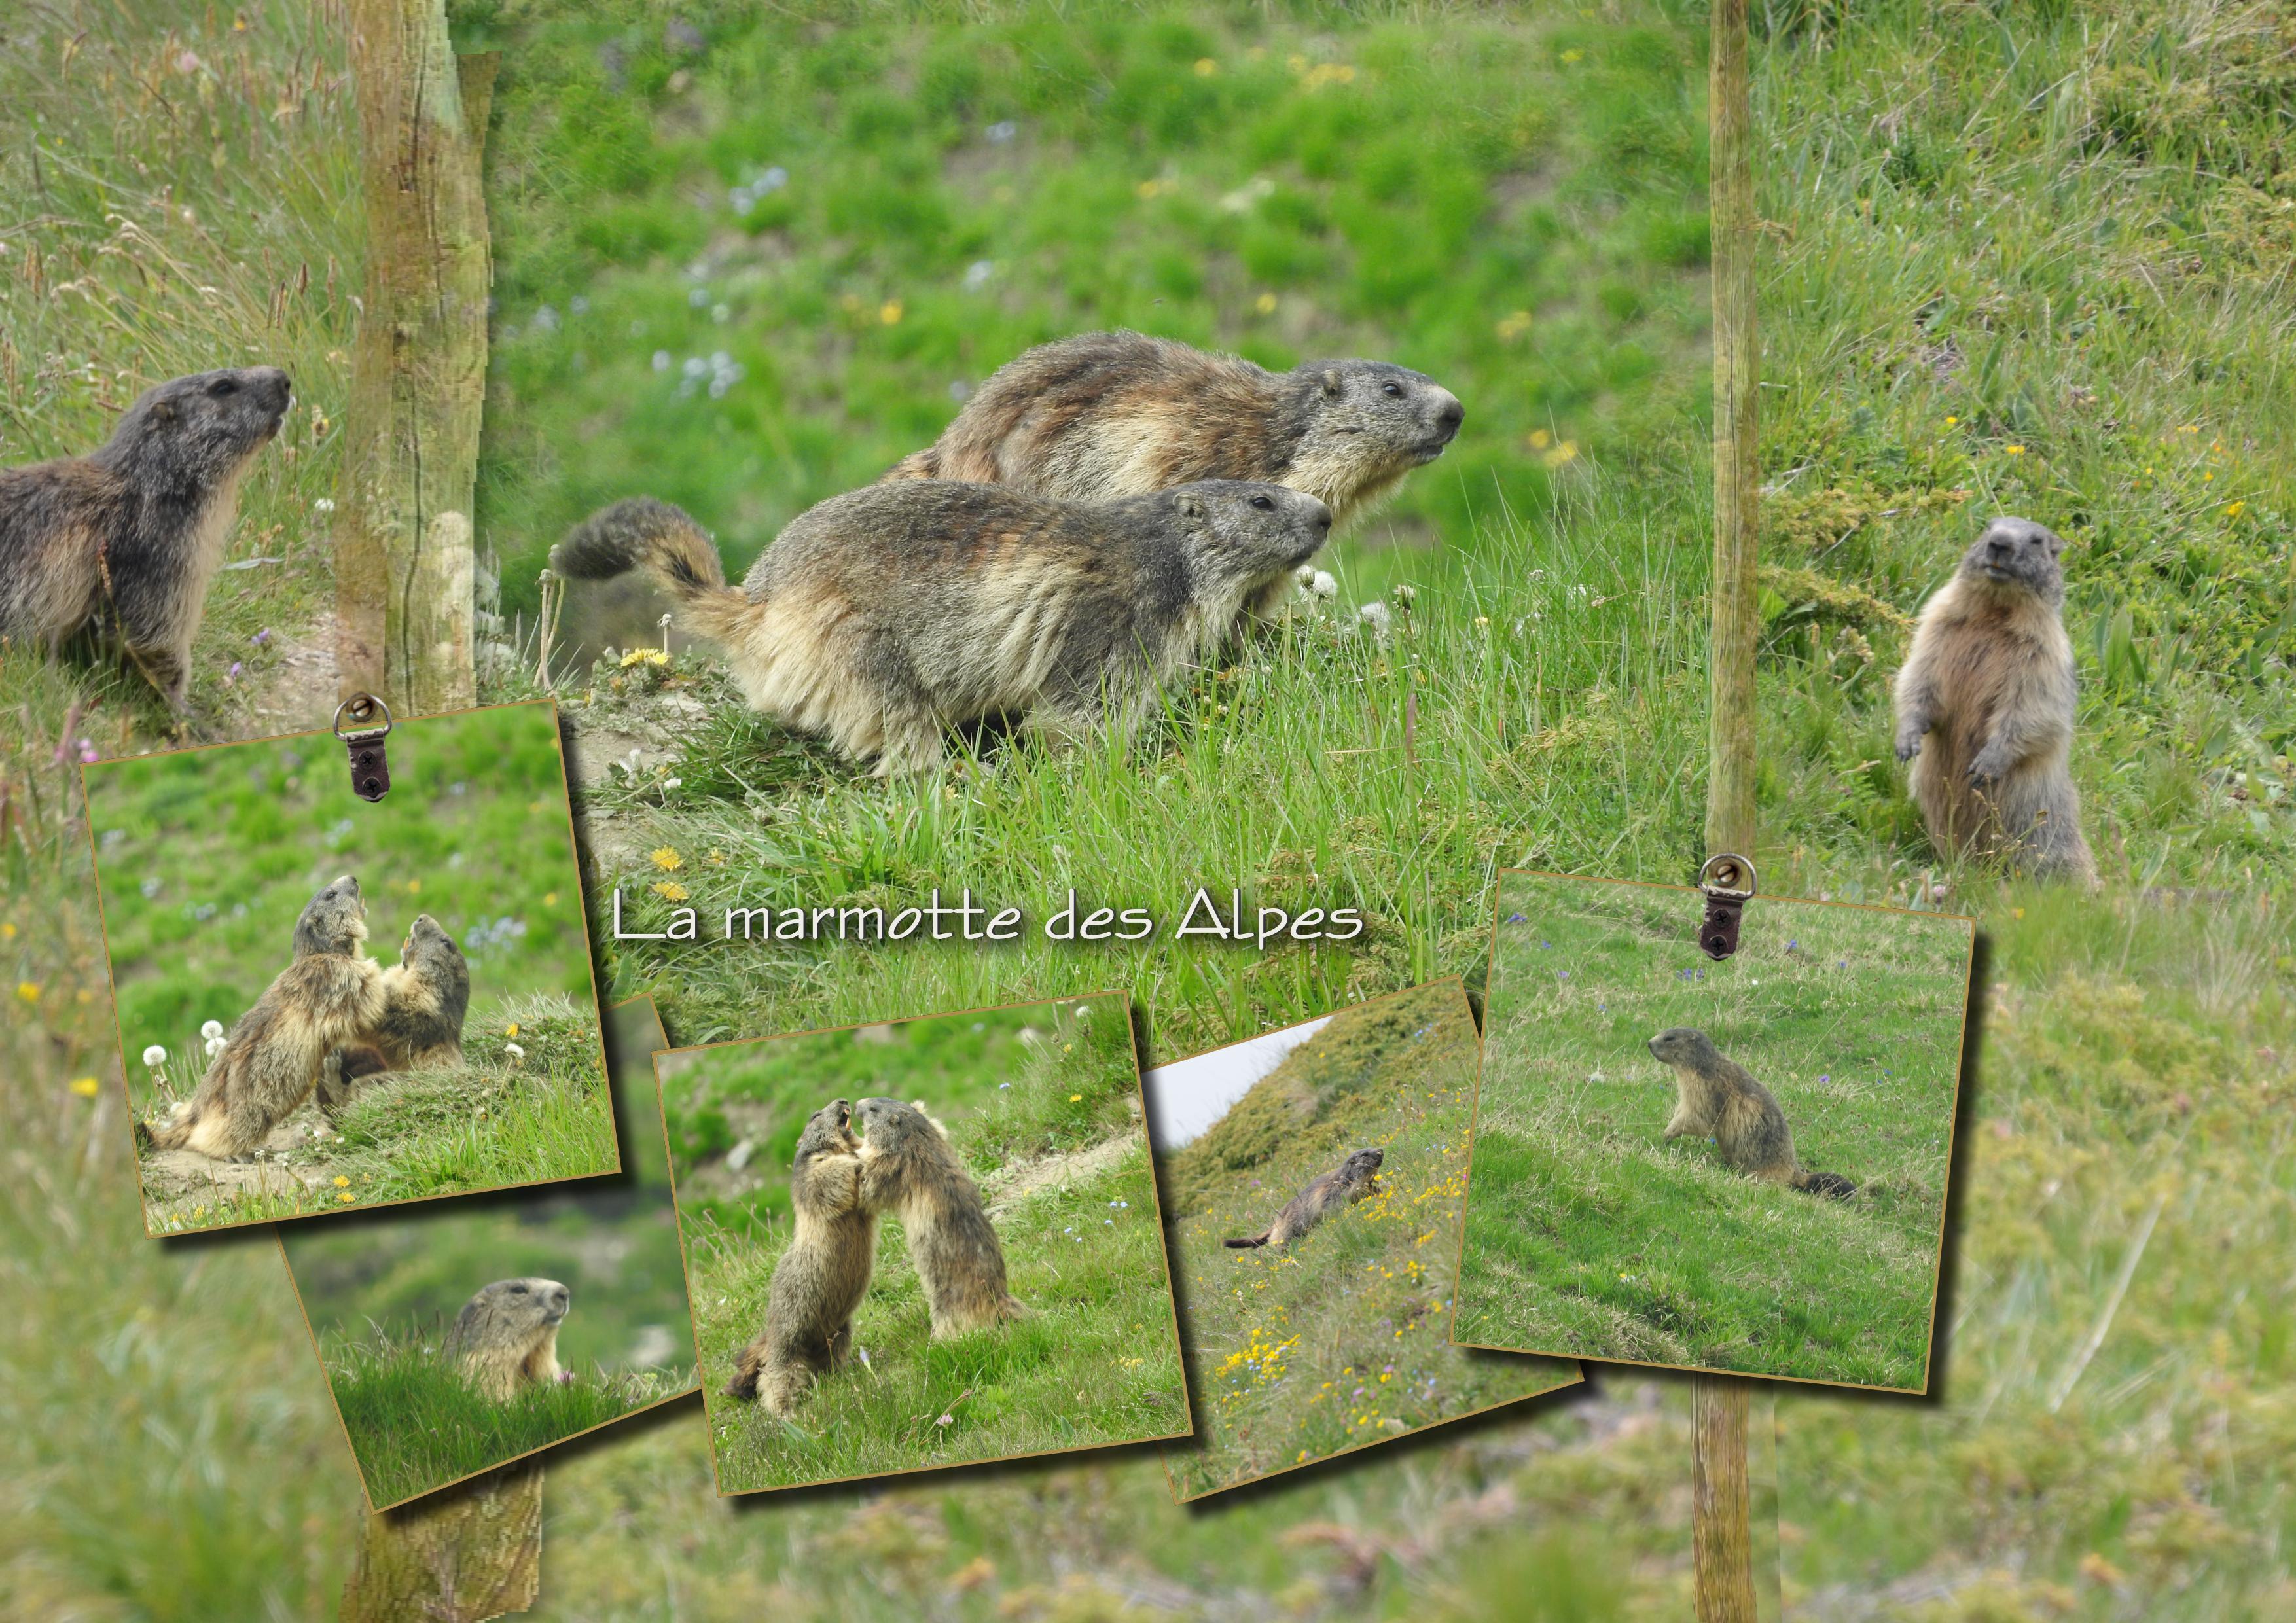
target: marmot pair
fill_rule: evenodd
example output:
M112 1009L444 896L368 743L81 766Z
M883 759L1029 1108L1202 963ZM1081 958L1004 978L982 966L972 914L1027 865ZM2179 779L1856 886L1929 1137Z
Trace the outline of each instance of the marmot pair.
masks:
M1676 1071L1678 1104L1662 1135L1668 1141L1682 1136L1711 1136L1726 1165L1757 1180L1784 1184L1797 1190L1842 1198L1853 1195L1857 1185L1836 1174L1804 1171L1798 1164L1786 1119L1774 1095L1742 1067L1725 1057L1702 1030L1672 1027L1649 1039L1649 1052Z
M275 367L208 372L164 382L143 394L123 415L107 443L88 455L0 471L0 635L58 643L86 628L114 633L126 654L174 707L184 702L193 640L235 516L239 483L254 457L277 433L293 398L289 375Z
M1265 611L1341 521L1447 447L1464 416L1458 399L1421 374L1367 359L1310 363L1284 374L1132 332L1083 335L1031 349L993 375L933 447L903 460L875 486L833 498L801 515L759 556L740 592L726 586L714 542L680 510L644 497L615 505L577 526L551 559L561 576L600 579L644 567L668 588L691 631L723 647L751 704L792 729L820 734L883 775L934 767L945 730L1006 717L1060 742L1103 729L1128 736L1163 681L1218 652L1252 615Z
M1282 1208L1270 1227L1256 1237L1224 1239L1223 1245L1235 1250L1267 1246L1283 1247L1306 1234L1326 1217L1382 1191L1376 1177L1383 1161L1383 1151L1374 1146L1355 1151L1338 1168L1314 1179Z
M556 1381L562 1373L555 1354L556 1332L570 1308L570 1291L564 1283L545 1278L526 1277L492 1282L472 1296L460 1311L447 1340L447 1352L481 1394L496 1402L508 1402L527 1386Z

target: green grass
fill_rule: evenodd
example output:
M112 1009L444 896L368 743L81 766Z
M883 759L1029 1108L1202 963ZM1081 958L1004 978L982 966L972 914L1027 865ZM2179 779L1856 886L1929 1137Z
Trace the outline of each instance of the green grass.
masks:
M1576 1382L1573 1365L1469 1353L1449 1344L1448 1325L1478 1060L1478 1034L1463 988L1452 980L1343 1010L1165 1163L1193 1400L1199 1417L1194 1439L1164 1449L1177 1496L1193 1499ZM1227 1250L1224 1238L1260 1233L1284 1201L1356 1149L1382 1148L1382 1193L1349 1207L1283 1250Z
M1172 1437L1188 1430L1187 1405L1130 1030L1120 997L990 1010L683 1053L660 1063L720 1491L736 1493ZM1030 1309L1029 1317L962 1336L933 1340L925 1299L891 1216L881 1226L875 1272L853 1330L865 1357L821 1381L793 1415L778 1418L721 1395L736 1354L762 1324L775 1267L788 1242L788 1167L804 1119L831 1099L908 1094L914 1086L984 1190L1007 1262L1009 1290Z
M1475 1124L1456 1337L1468 1344L1914 1390L1924 1389L1973 940L1967 919L1758 898L1746 913L1738 952L1711 963L1694 939L1703 904L1693 891L1508 873L1500 883L1485 1064ZM1647 1053L1647 1038L1673 1025L1700 1028L1779 1099L1802 1168L1843 1175L1858 1186L1854 1201L1836 1201L1748 1178L1726 1166L1707 1137L1662 1140L1677 1098L1673 1073Z

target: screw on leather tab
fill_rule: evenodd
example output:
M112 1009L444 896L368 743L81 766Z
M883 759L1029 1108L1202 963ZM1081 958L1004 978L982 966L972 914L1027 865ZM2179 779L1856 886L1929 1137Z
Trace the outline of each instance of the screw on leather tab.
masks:
M370 693L359 693L344 700L336 711L333 731L348 753L354 793L368 802L379 801L390 790L390 776L384 742L393 725L385 701Z
M1698 936L1701 948L1717 961L1728 957L1737 950L1744 906L1755 894L1757 881L1752 863L1735 854L1721 854L1709 858L1701 870L1699 887L1705 899Z

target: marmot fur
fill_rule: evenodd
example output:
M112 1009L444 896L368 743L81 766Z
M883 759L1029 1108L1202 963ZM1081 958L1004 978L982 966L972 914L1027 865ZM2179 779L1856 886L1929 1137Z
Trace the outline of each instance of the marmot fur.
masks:
M2095 881L2095 863L2079 825L2079 801L2068 766L2078 700L2074 656L2061 618L2064 594L2061 538L2039 524L2013 517L1996 519L1964 556L1954 578L1923 606L1907 659L1895 683L1896 756L1911 763L1910 785L1939 854L2003 858L2034 873Z
M556 1334L570 1307L570 1291L565 1284L544 1277L498 1280L481 1288L461 1309L447 1339L447 1349L481 1395L497 1402L509 1401L526 1385L555 1381L562 1373L555 1356Z
M810 1117L797 1145L790 1193L795 1216L793 1238L775 1268L764 1327L737 1357L727 1396L758 1399L770 1414L787 1414L816 1378L840 1365L851 1351L853 1315L865 1295L873 1269L878 1218L860 1200L858 1144L849 1129L850 1103L840 1098Z
M893 1099L873 1098L861 1101L856 1111L860 1127L860 1197L874 1211L892 1210L902 1222L911 1258L928 1298L933 1337L955 1336L1028 1313L1007 1291L1005 1259L976 1184L963 1168L942 1131L919 1108Z
M362 955L366 931L364 902L356 878L344 874L313 895L294 929L294 958L233 1028L189 1102L164 1122L144 1130L160 1149L185 1148L218 1160L244 1158L313 1091L323 1064L336 1049L373 1026L384 1012L383 969Z
M1835 1174L1807 1172L1799 1168L1784 1115L1772 1094L1741 1066L1725 1057L1702 1030L1672 1027L1649 1039L1649 1052L1677 1072L1678 1103L1662 1137L1711 1135L1727 1166L1760 1181L1783 1183L1801 1191L1847 1199L1857 1185Z
M460 1063L463 1057L460 1039L469 1001L469 967L455 941L430 914L418 914L402 944L400 963L384 968L381 978L385 997L382 1015L373 1029L362 1034L358 1045L338 1051L324 1071L317 1086L320 1105L332 1118L353 1094L357 1082L375 1074Z
M1222 1243L1228 1248L1247 1249L1266 1246L1282 1247L1305 1234L1324 1217L1381 1191L1376 1176L1383 1162L1383 1151L1374 1146L1353 1152L1340 1167L1316 1178L1282 1208L1271 1226L1257 1237L1225 1239Z
M91 625L115 631L126 653L174 706L184 701L192 644L235 515L239 481L256 454L275 435L292 399L290 379L275 367L209 372L170 381L144 392L125 413L107 443L88 455L0 471L0 635L55 643Z
M554 551L553 567L564 577L599 578L644 566L671 592L687 629L723 647L750 704L792 729L825 734L849 758L873 760L880 777L938 766L945 729L1010 717L1057 742L1107 728L1124 737L1140 722L1159 684L1217 649L1249 595L1313 557L1329 534L1332 512L1322 501L1273 484L1209 481L1101 504L1053 500L996 485L930 480L883 483L833 498L799 516L755 561L741 591L726 586L714 545L684 512L647 497L621 502L584 521Z

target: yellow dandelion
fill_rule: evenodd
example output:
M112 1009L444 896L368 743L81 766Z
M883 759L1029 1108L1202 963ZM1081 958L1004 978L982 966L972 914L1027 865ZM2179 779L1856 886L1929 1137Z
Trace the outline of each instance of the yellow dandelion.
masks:
M683 858L677 850L668 846L654 848L649 855L650 859L656 867L664 872L675 872L683 865Z
M419 894L422 888L422 882L419 877L408 881L406 886L409 894Z
M2242 500L2234 500L2226 504L2222 511L2226 517L2236 518L2244 511L2245 503Z
M1533 430L1526 439L1529 447L1535 450L1542 450L1548 447L1552 441L1552 438L1548 430L1541 429Z
M1579 451L1574 441L1566 439L1555 445L1545 454L1541 459L1545 466L1550 469L1557 469L1576 459Z
M506 1027L504 1034L506 1037L516 1039L521 1029L517 1022L512 1022Z
M1070 1095L1070 1102L1081 1102L1083 1096L1080 1092Z
M1561 61L1566 64L1576 64L1584 59L1584 52L1575 48L1563 51L1561 54Z
M900 300L888 300L879 307L878 316L880 322L888 326L899 324L903 316L904 306Z
M550 907L554 907L558 904L559 893L554 891L546 892L543 898L543 906Z
M0 939L12 940L18 933L16 926L12 922L0 923Z
M1193 64L1193 70L1199 77L1211 77L1218 71L1218 63L1215 59L1208 57L1198 59Z
M348 1188L349 1184L349 1180L347 1176L337 1175L332 1181L336 1188Z
M28 1004L37 1004L41 993L41 987L36 982L26 980L19 982L17 988L17 993L20 998Z
M76 1095L86 1098L94 1098L99 1093L99 1084L96 1078L91 1076L73 1079L69 1085L70 1091Z
M1262 292L1255 301L1255 309L1262 316L1272 315L1277 309L1278 302L1276 296L1272 292Z
M2011 444L2004 447L2005 454L2011 455L2022 455L2027 448L2021 444Z
M337 1194L337 1201L341 1203L354 1203L357 1198L354 1193L346 1191Z
M650 887L651 890L660 898L674 903L680 903L687 899L689 893L685 887L674 881L657 881Z
M1961 420L1956 415L1948 415L1944 420L1946 427L1956 427Z

